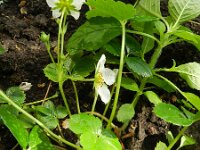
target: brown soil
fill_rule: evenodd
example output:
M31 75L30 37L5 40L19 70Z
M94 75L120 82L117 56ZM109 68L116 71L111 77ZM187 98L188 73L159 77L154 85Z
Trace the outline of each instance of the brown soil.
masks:
M46 78L43 73L43 69L50 61L48 54L45 47L41 42L39 38L41 32L50 33L51 37L52 47L56 41L56 24L51 18L50 10L44 1L32 0L27 0L27 4L22 8L27 10L27 14L20 13L20 7L18 7L18 1L9 0L5 5L0 6L0 41L7 50L5 54L0 56L0 88L4 90L11 86L18 85L22 82L26 81L32 83L33 85L32 89L27 94L27 101L31 101L43 99L50 82ZM123 135L127 135L129 132L134 133L132 136L122 139L122 141L126 149L133 150L153 150L157 142L160 141L167 143L165 135L168 130L173 130L176 135L179 129L179 128L169 124L156 117L152 112L152 106L145 99L137 106L136 110L137 114L130 124L129 127ZM192 61L196 61L200 62L200 53L192 46L186 43L182 43L167 47L159 61L160 66L172 66L172 59L177 60L177 64L185 63ZM11 149L16 145L16 141L5 126L0 125L0 150L7 150ZM92 89L92 85L78 84L78 91L80 95L82 112L91 107L92 101L89 91ZM198 150L200 146L200 123L196 123L188 129L188 133L194 137L199 144L195 146L185 149L194 149ZM69 36L84 20L84 17L82 17L77 22L70 18ZM73 90L69 88L65 88L66 92L71 99L74 99ZM200 29L197 25L187 23L191 28L198 33ZM52 84L49 96L55 93L57 88L55 84ZM128 93L127 99L133 97L132 93ZM74 139L72 136L70 140L66 132L65 135L70 141ZM122 95L127 93L123 91ZM83 101L84 99L88 99L88 101ZM73 102L70 102L73 108ZM67 83L67 85L71 85L71 83ZM102 105L100 102L98 105Z

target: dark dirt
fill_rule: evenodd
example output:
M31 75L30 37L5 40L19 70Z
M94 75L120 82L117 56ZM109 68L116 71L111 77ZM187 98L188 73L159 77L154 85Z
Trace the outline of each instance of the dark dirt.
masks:
M47 90L49 83L50 83L44 75L42 70L50 61L48 54L44 46L41 42L39 38L41 31L48 33L50 33L51 37L52 47L56 42L56 35L57 31L56 24L51 18L50 10L47 6L45 1L33 0L27 0L27 4L22 7L18 7L19 1L10 1L0 7L0 41L7 50L5 54L0 56L0 88L4 90L11 86L18 85L24 81L32 83L33 86L31 90L27 92L27 101L31 101L43 99ZM121 136L123 137L122 142L127 150L153 150L156 144L160 140L167 143L165 135L167 131L172 129L176 135L179 130L178 127L169 124L156 117L152 112L152 106L144 99L136 108L137 113L135 117L131 122L126 132ZM165 49L159 61L160 66L170 67L172 64L172 59L176 60L178 64L194 61L200 62L200 54L191 44L181 43L175 45L169 46ZM91 108L92 100L88 91L91 91L92 85L77 83L78 91L81 96L81 108L83 112ZM16 141L5 126L0 125L0 150L10 150L16 145ZM197 122L188 129L188 134L193 136L199 144L195 146L185 148L185 150L196 150L200 149L200 123ZM70 24L68 37L84 20L84 15L77 22L70 18ZM69 88L72 83L67 83L65 90L67 94L72 101L70 105L73 107L74 95L73 90ZM188 26L198 34L200 31L200 27L192 23L187 23ZM49 96L55 93L57 86L53 83L50 89ZM71 142L75 139L72 134L65 132L64 134ZM163 15L167 15L165 6L162 2ZM128 100L132 99L132 94L126 96ZM98 103L99 107L104 106L100 103ZM22 8L27 14L22 13ZM128 94L123 92L122 91L121 95ZM84 101L84 99L89 99L88 101Z

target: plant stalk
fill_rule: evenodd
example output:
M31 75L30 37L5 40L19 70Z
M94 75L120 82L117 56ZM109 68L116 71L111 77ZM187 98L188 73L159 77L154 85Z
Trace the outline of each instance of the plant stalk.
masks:
M125 45L126 33L126 29L125 24L126 26L126 21L122 21L121 23L122 27L122 42L121 47L120 62L118 74L116 86L116 90L114 99L112 111L110 117L106 128L109 129L107 128L111 128L111 124L115 116L116 111L118 102L119 95L121 84L122 75L124 63L125 53Z
M174 146L184 133L187 129L188 127L187 125L185 128L184 126L175 138L169 145L166 150L171 150L173 146Z

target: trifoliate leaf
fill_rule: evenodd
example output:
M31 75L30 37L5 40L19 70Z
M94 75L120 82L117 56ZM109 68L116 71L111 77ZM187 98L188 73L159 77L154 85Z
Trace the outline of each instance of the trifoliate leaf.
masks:
M88 133L86 132L98 133L100 132L102 127L102 123L101 120L91 115L83 113L79 114L72 115L70 119L69 120L69 129L73 131L74 133L79 134Z
M133 117L135 113L135 111L132 104L123 104L119 109L118 114L117 112L117 117L118 121L125 123L131 120Z
M108 0L88 0L86 4L89 5L92 9L86 13L88 19L89 18L100 16L103 17L113 17L117 19L119 21L126 21L130 19L134 16L136 12L135 8L131 5L130 4L126 4L120 1Z

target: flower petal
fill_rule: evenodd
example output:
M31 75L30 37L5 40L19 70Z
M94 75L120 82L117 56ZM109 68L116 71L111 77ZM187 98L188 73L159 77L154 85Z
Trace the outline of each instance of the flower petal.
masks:
M97 72L102 72L102 70L106 67L104 67L106 60L106 58L104 54L103 53L97 64L97 69L96 67Z
M85 1L86 0L73 0L72 5L75 6L76 10L80 10L81 8L81 7ZM74 18L75 18L75 17L74 16Z
M78 11L70 11L72 17L73 16L77 21L80 15L80 12Z
M21 84L19 86L20 89L24 91L27 91L31 89L32 85L31 83L27 82L21 82Z
M46 0L47 3L49 7L54 8L56 6L56 2L58 2L58 0Z
M97 87L97 92L99 95L102 101L106 104L109 102L110 98L110 92L106 84L102 84L104 85Z
M115 83L117 75L116 71L114 71L108 68L104 68L101 73L102 73L103 79L106 84L110 86L111 85Z
M53 18L57 18L60 17L61 14L59 10L57 8L56 10L52 10L52 14Z

